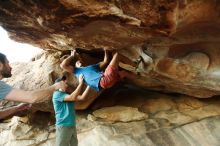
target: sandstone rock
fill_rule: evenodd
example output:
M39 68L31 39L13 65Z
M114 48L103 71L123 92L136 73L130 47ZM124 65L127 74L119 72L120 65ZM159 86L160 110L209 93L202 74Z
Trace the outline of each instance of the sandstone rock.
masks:
M128 107L120 106L117 106L113 107L108 107L94 111L93 114L96 118L99 118L103 119L107 121L116 122L128 122L133 121L146 119L148 116L147 114L139 112L137 108Z
M145 146L146 144L151 145L168 145L172 146L177 145L183 146L190 143L192 145L196 144L207 145L218 145L219 143L218 139L219 135L218 132L219 128L218 124L219 120L219 117L213 117L215 118L210 118L200 121L182 126L175 127L171 129L167 128L165 129L159 126L161 122L154 121L155 125L153 125L148 122L136 122L124 123L110 124L98 125L93 128L88 129L85 131L78 133L79 143L80 146L94 145L98 145L102 146L107 145L125 145L130 143L134 146L138 146L141 145ZM50 145L54 145L54 133L50 133L49 139L40 143L35 140L34 145L38 144L43 146ZM13 143L11 140L8 145L20 146L20 144L26 145L30 144L31 140L16 139ZM38 135L40 131L35 131L35 135L31 138L35 139L37 134ZM3 133L7 133L7 130L0 134L2 139ZM20 134L21 134L26 130L22 130ZM25 129L24 125L20 128ZM151 130L146 127L152 127ZM206 138L207 134L210 137ZM209 127L216 127L213 129ZM152 129L156 126L156 129ZM166 139L163 138L166 137Z
M96 117L90 114L89 114L87 118L88 120L92 121L96 121L98 119Z
M102 49L115 50L137 64L136 68L126 64L119 65L126 70L135 73L135 78L126 80L122 83L131 84L143 89L134 90L126 87L115 92L109 92L109 97L103 91L103 98L97 99L91 109L101 109L94 112L95 116L89 116L92 121L87 121L87 113L78 119L78 134L80 146L128 146L143 146L148 145L157 146L184 146L189 145L216 146L220 145L219 127L220 101L213 96L220 95L220 77L219 70L220 62L219 58L220 36L219 14L220 4L217 0L204 0L198 1L176 0L168 1L162 0L152 1L148 0L142 1L104 1L92 0L72 1L68 0L50 1L18 1L9 0L0 2L0 25L8 31L10 38L16 41L32 44L46 50L46 53L38 55L29 63L15 64L13 72L14 76L6 81L15 87L26 89L35 89L44 88L51 85L60 72L59 63L59 58L69 53L72 48L80 48L81 54L87 63L95 63L101 60L103 56ZM54 124L44 129L30 125L18 118L14 118L8 126L5 122L0 124L0 145L15 146L37 145L42 146L54 145ZM188 96L178 95L172 95L152 94L149 90L179 93L200 98L214 97L214 99L200 100ZM32 110L53 111L50 100L46 102L34 105ZM76 109L86 109L97 98L97 94L93 93L89 101L76 103ZM11 106L18 103L2 101L1 108ZM108 108L102 108L106 106L116 106ZM117 123L107 122L112 121Z
M27 124L23 122L27 122L27 117L19 118L21 117L13 117L11 121L8 125L8 128L4 131L1 132L0 136L2 140L1 139L0 145L9 146L22 146L20 145L26 146L35 145L39 144L44 143L47 141L48 141L47 143L52 146L54 144L50 144L50 139L54 139L54 133L52 137L49 132L49 131L37 128ZM54 143L54 141L51 142Z
M55 52L62 56L69 53L72 48L79 48L88 54L87 61L91 63L89 58L96 60L102 58L101 48L105 48L109 50L116 50L132 61L137 63L137 69L135 69L125 65L125 69L134 72L139 72L140 76L129 80L130 83L143 88L159 91L180 93L200 98L205 98L220 95L219 80L220 82L219 69L220 64L219 57L219 49L220 28L219 22L220 18L218 14L220 4L215 0L189 1L183 0L161 1L152 1L148 0L144 1L107 1L103 2L96 0L71 1L67 0L53 1L35 1L31 2L27 1L17 1L9 0L0 2L0 25L8 31L10 38L16 41L27 43L37 46L51 53ZM83 109L87 108L94 99L91 102L82 104L80 108ZM27 86L20 82L15 86ZM52 73L48 67L46 75ZM46 83L40 86L46 86Z
M158 97L154 99L154 98L149 99L144 102L142 106L142 110L148 113L153 114L154 114L160 111L164 111L169 110L173 108L175 108L176 105L174 101L170 98L166 96L160 96L162 97L156 96Z
M121 105L117 108L113 107L107 108L101 108L101 114L97 116L92 115L96 119L92 121L87 119L89 112L77 111L77 127L79 142L79 146L88 146L120 145L120 146L132 144L134 146L138 146L153 145L158 146L163 145L176 146L195 145L197 144L206 146L207 145L219 145L219 128L220 102L218 97L210 99L197 99L188 96L173 94L171 95L151 92L136 88L118 88L120 92L118 92L113 97L111 94L109 99L106 95L104 101L112 100ZM44 129L39 123L43 124L44 119L46 123L45 115L44 118L35 117L36 122L39 120L38 125L32 126L27 124L27 118L20 118L16 117L11 120L10 124L6 123L0 123L0 139L1 137L0 145L12 146L29 145L28 144L45 146L49 145L53 146L55 141L55 128L53 124ZM136 121L139 114L144 115L144 119ZM96 100L100 105L103 98L102 98ZM146 113L146 114L140 113L137 108ZM110 120L117 121L123 121L121 122L109 122ZM145 118L147 113L148 118ZM131 121L129 122L122 122L124 121Z

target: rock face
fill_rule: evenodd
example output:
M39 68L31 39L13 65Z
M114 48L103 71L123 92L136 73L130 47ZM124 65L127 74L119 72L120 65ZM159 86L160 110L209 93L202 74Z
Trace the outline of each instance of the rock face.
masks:
M102 49L115 50L137 64L136 69L130 65L121 63L120 67L136 74L135 78L129 79L113 88L103 92L96 101L93 96L89 102L77 103L76 108L81 109L89 108L93 112L82 111L77 114L77 126L79 146L162 146L184 146L189 145L220 146L219 124L220 118L220 100L213 95L220 95L220 24L220 2L216 0L126 0L107 0L46 0L40 1L0 0L0 25L7 30L11 40L32 44L43 49L47 52L34 58L32 62L23 64L15 64L13 72L14 76L6 81L17 88L30 89L43 88L51 85L61 72L59 58L68 53L74 48L79 48L82 57L88 63L96 63L103 58ZM0 145L9 146L21 146L36 145L43 146L54 145L55 135L54 120L47 122L48 116L41 118L36 115L35 120L30 117L30 121L41 122L36 125L27 124L28 118L21 118L15 117L11 120L0 124ZM49 112L53 111L50 101L33 106L33 110L39 110ZM185 95L176 94L170 95L150 92L145 89L167 92L181 93ZM1 106L10 106L8 102L2 101ZM201 98L214 97L210 99L197 99L189 96ZM53 113L47 113L52 117Z
M144 88L169 92L177 92L201 98L210 97L220 94L219 76L219 68L220 62L219 58L220 18L218 14L220 7L219 1L213 0L172 0L168 1L164 0L152 0L106 1L90 0L74 1L66 0L22 1L4 0L0 2L0 25L8 31L10 38L17 41L31 44L40 47L45 50L62 51L70 50L73 48L79 48L93 52L99 52L101 48L116 49L122 54L134 61L141 60L137 70L142 75L134 80L130 80L131 83Z
M192 97L160 94L152 92L134 92L128 96L122 92L115 97L112 97L118 104L96 110L92 113L85 111L77 112L77 129L79 144L79 146L142 146L186 146L190 145L211 146L219 146L220 144L219 137L220 139L220 101L218 98L206 99L196 99ZM45 113L36 115L34 120L29 125L27 116L22 118L14 117L12 119L0 124L0 145L7 146L28 146L32 145L47 146L55 146L55 130L54 121L47 120L54 114ZM104 97L106 102L111 102L108 97ZM98 101L96 102L99 103L104 106L104 102ZM136 118L141 116L145 118ZM136 113L135 117L132 113ZM124 97L128 100L123 100ZM90 118L92 114L93 119ZM108 115L106 117L102 115Z
M122 106L116 106L114 107L108 107L101 109L98 110L93 112L93 114L96 118L100 118L108 121L115 122L128 122L138 120L136 121L145 119L149 116L147 114L139 112L137 108L134 108Z

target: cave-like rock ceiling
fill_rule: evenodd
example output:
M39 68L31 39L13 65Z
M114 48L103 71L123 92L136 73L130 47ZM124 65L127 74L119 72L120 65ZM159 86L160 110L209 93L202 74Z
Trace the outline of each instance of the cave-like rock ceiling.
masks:
M201 98L211 97L220 94L220 10L220 1L216 0L0 0L0 25L7 30L11 39L20 42L28 43L46 50L57 51L65 51L74 48L80 48L84 51L99 52L104 48L110 50L116 50L131 60L139 63L137 69L125 64L120 65L126 69L138 73L135 79L128 82L144 88L169 92L181 93Z

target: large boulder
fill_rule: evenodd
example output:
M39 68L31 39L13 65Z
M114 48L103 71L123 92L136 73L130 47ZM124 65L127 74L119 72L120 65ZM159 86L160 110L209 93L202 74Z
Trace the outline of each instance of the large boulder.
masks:
M148 145L155 146L182 146L191 145L212 146L216 146L220 145L219 139L220 135L219 131L220 127L219 123L220 119L220 102L219 98L199 99L187 96L170 95L151 92L133 90L128 96L125 90L123 90L117 95L111 96L115 101L115 103L106 108L103 103L103 107L99 106L99 109L93 111L95 112L85 111L77 112L77 129L79 144L79 146L131 146L144 146ZM53 146L55 143L55 128L53 116L55 114L51 113L40 112L35 114L35 119L30 119L27 117L15 117L0 124L0 145L9 146L27 146L31 145L48 146ZM107 96L102 98L107 102L111 101ZM99 98L96 104L104 102Z
M125 69L135 72L139 72L140 76L134 80L130 80L131 83L144 88L169 92L175 92L189 95L201 98L205 98L220 94L219 81L219 68L220 62L219 58L220 18L218 14L220 7L220 3L215 0L203 0L199 1L175 0L168 1L164 0L149 0L109 1L87 0L78 1L62 0L26 1L17 1L9 0L0 2L0 25L8 31L10 38L16 41L32 44L50 52L65 52L74 48L80 48L90 54L96 52L95 58L103 58L100 48L105 48L110 50L115 49L132 61L139 62L136 70L124 66Z
M200 145L219 145L219 128L220 103L218 97L213 97L220 94L220 55L220 24L220 2L216 0L129 0L102 0L46 0L40 1L0 0L0 24L8 33L10 38L19 42L28 43L41 48L47 52L34 58L32 62L13 65L13 77L5 81L17 88L22 88L27 90L44 88L52 84L61 73L59 58L66 54L70 54L70 50L77 48L87 63L96 63L103 58L103 49L116 50L127 58L136 63L136 69L129 64L120 63L120 67L135 74L135 78L129 79L102 93L99 97L93 92L89 101L76 103L76 109L91 109L77 112L77 131L80 146L104 146L108 145L123 146L167 145L171 146ZM55 135L54 116L51 101L47 101L42 103L33 105L34 114L29 115L31 123L36 125L27 124L26 118L20 118L16 117L9 121L0 124L0 145L13 146L24 145L37 145L41 146L54 145ZM2 101L1 106L10 106L17 103ZM148 91L148 89L162 92L176 94L163 94ZM39 110L43 111L42 117L38 117ZM198 99L212 97L207 99Z

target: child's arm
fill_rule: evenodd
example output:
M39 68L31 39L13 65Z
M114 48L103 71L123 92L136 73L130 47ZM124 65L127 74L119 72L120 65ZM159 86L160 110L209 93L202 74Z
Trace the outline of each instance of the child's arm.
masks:
M103 61L99 63L99 67L102 69L104 69L108 64L109 60L109 56L106 49L105 51L104 49L104 55L105 53Z
M92 89L91 90L90 86L87 86L82 95L79 95L77 98L77 100L83 100L87 99L88 96L89 98L89 94Z
M84 76L81 74L79 77L79 85L77 87L71 94L64 97L64 101L77 101L78 99L79 94L80 96L81 91L83 88L83 82Z
M77 56L75 55L76 51L74 49L71 53L71 55L65 59L64 59L60 65L61 68L66 71L70 73L72 73L75 66L72 65L72 60Z

